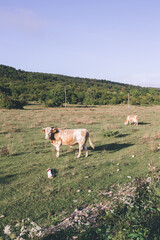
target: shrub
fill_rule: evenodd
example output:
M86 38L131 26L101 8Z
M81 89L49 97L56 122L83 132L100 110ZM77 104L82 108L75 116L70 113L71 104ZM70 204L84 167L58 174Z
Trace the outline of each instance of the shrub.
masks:
M114 136L114 137L119 135L120 134L119 131L114 131L110 130L106 131L103 129L103 136L106 137L110 137Z
M0 108L13 109L23 109L23 107L26 103L25 101L21 100L15 100L8 96L2 95L1 94L0 103Z
M7 147L2 147L0 152L0 156L2 156L9 155L9 151Z

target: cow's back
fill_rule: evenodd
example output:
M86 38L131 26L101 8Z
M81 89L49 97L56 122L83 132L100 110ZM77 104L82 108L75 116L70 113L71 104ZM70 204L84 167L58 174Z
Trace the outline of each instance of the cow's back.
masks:
M61 140L62 145L67 145L72 146L78 144L81 140L86 139L88 132L86 129L58 129L58 132L54 134L56 140Z

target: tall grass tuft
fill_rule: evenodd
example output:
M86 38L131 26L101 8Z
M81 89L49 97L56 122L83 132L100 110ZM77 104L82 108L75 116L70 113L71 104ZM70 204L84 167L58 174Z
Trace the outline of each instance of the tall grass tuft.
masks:
M9 155L9 151L8 147L2 147L0 153L1 158L3 156Z

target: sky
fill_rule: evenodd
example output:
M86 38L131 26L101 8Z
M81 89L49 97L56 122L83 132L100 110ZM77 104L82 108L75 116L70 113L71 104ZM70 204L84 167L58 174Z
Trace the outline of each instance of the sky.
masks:
M147 87L160 87L160 0L13 0L0 0L0 64L9 66L26 71L49 73L66 75L76 77L80 77L101 79Z

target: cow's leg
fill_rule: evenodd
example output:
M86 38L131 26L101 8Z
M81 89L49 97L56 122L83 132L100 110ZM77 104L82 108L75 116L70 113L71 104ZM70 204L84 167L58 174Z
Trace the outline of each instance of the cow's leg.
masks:
M86 142L84 145L85 155L87 158L88 156L88 150Z
M56 147L56 151L57 151L56 157L58 158L60 154L60 150L61 142L60 140L55 147Z
M83 145L79 144L79 153L77 157L78 159L81 155L81 153L83 149Z
M56 152L57 150L56 157L58 158L59 157L60 147L59 145L56 145Z

